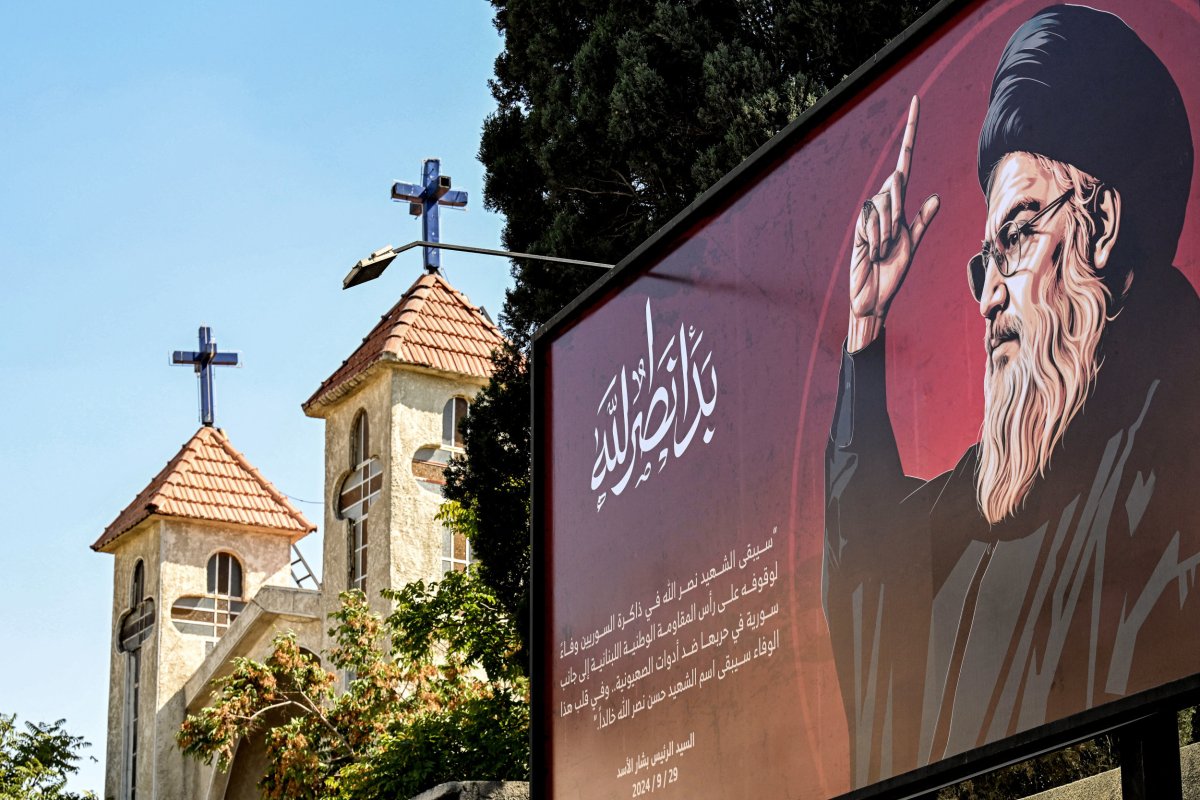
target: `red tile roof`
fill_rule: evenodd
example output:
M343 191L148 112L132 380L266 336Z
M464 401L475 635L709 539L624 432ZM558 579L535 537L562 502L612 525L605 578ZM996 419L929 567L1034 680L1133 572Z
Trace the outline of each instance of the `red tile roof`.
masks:
M235 524L287 533L295 540L316 529L243 455L231 446L225 433L217 428L201 427L163 469L115 519L92 546L93 550L102 551L118 538L152 515Z
M484 378L492 375L491 352L502 344L503 338L495 324L462 293L455 289L439 274L426 272L414 283L394 307L385 314L361 344L302 406L310 415L315 407L334 401L354 388L368 368L380 361L391 361Z

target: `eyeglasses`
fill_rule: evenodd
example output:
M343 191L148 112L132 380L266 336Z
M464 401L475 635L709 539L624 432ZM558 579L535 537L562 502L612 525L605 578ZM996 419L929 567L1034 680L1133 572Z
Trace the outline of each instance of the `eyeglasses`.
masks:
M1075 190L1071 188L1024 222L1010 221L1001 226L994 242L984 240L981 252L975 255L968 263L968 278L972 293L976 300L981 299L988 270L990 264L994 264L1001 277L1011 277L1016 271L1016 267L1022 260L1026 244L1037 232L1034 227L1040 220L1047 219L1073 195Z

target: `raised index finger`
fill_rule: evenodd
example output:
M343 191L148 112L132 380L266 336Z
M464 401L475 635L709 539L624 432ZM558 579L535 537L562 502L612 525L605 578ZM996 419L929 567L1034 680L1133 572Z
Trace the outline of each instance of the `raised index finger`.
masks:
M914 95L911 101L908 118L903 137L900 153L898 158L896 170L901 176L906 185L911 162L911 157L914 145L919 113L919 99Z

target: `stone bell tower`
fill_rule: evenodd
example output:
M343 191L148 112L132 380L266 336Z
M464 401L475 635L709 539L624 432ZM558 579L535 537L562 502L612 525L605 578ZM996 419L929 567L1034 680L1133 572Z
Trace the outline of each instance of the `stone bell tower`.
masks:
M186 770L173 738L184 717L183 687L213 648L263 586L293 586L291 544L315 528L230 443L223 430L202 426L92 545L93 550L114 555L114 578L105 796L121 799L200 796L183 782Z
M504 342L495 324L438 272L427 272L419 277L337 370L302 404L306 414L326 420L323 605L325 614L337 607L340 590L363 589L376 612L389 610L379 593L382 588L398 588L416 579L435 580L450 569L463 569L471 558L465 538L452 536L434 517L441 503L442 469L462 445L457 423L469 410L469 402L492 374L490 354Z
M201 328L199 352L175 352L174 363L193 365L201 384L201 427L93 543L92 550L114 555L109 705L104 797L117 799L203 797L200 774L194 764L186 764L173 739L185 715L184 687L227 631L266 586L294 587L292 545L316 528L232 446L224 431L213 427L212 366L237 364L237 354L219 353L208 328Z

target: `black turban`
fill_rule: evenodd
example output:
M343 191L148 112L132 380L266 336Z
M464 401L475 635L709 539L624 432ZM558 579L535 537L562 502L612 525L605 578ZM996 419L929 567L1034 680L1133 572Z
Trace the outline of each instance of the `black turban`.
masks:
M1060 5L1044 9L1018 28L1003 52L992 83L989 105L979 138L978 179L986 194L991 170L1005 154L1024 150L1071 164L1117 189L1123 199L1117 249L1126 270L1171 263L1184 219L1193 168L1193 146L1187 114L1177 85L1155 53L1117 16L1082 6Z

